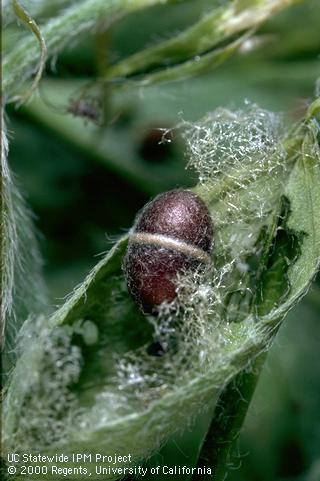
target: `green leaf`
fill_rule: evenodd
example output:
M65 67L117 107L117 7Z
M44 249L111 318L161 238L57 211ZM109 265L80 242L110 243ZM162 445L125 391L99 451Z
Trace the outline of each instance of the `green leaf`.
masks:
M290 289L285 301L270 314L273 316L282 315L297 302L306 291L319 268L320 252L320 220L319 216L320 208L320 161L319 136L319 125L316 118L311 118L305 125L303 138L298 156L285 188L285 194L290 204L290 209L286 227L288 232L298 234L301 253L290 265L288 271L288 277ZM288 249L292 249L292 243L288 243Z
M98 264L64 304L50 317L41 316L34 322L26 321L21 333L21 354L11 380L4 404L4 438L5 452L39 449L44 453L64 453L70 456L74 452L132 454L132 463L146 458L173 434L187 426L204 409L214 404L228 383L269 347L284 314L306 290L319 264L319 225L315 217L319 196L316 189L319 173L317 133L314 117L310 118L284 139L279 133L279 124L275 116L251 104L236 112L220 109L186 130L193 164L199 171L201 182L196 190L206 201L213 216L215 231L212 265L203 275L188 272L179 279L178 301L184 307L175 315L165 308L157 318L148 318L139 312L127 293L122 267L128 236L123 237ZM148 346L160 336L167 336L171 347L163 357L154 357L147 353ZM237 291L240 296L238 318L228 300ZM83 464L92 474L91 479L100 479L94 472L94 461ZM118 479L119 473L109 472L104 479ZM309 217L305 214L306 196L311 207ZM257 295L252 295L253 279L257 287ZM279 286L279 278L285 279Z
M268 313L276 306L280 305L288 295L290 290L290 282L287 272L290 265L294 263L301 254L301 244L303 241L303 232L290 230L287 226L288 217L290 213L290 202L286 197L282 197L280 210L271 229L267 238L265 255L265 259L260 264L261 273L257 290L257 298L255 299L256 307L260 316Z

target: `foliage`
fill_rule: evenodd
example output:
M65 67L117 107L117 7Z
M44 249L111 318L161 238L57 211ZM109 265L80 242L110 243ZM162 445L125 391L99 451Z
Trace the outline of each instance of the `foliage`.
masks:
M249 102L236 109L218 108L197 121L181 122L177 129L165 128L165 136L181 137L180 144L186 144L189 167L196 171L200 182L193 188L206 202L214 220L215 232L212 265L205 273L184 273L179 277L178 298L173 305L165 305L157 318L149 318L140 313L127 294L122 269L128 234L122 236L57 310L50 314L41 271L41 264L29 212L24 206L7 166L7 144L3 147L2 230L2 254L3 318L7 318L5 329L5 374L11 374L5 389L3 432L5 451L34 449L49 453L82 451L132 453L134 463L147 458L175 434L193 424L201 413L211 411L217 406L212 425L218 430L222 399L227 399L231 412L238 402L234 393L240 387L239 380L260 372L255 363L267 353L285 315L305 294L318 269L320 256L319 195L320 168L319 147L319 99L315 99L301 120L290 128L285 127L278 115ZM78 99L103 99L109 85L126 104L131 87L154 85L161 81L176 80L205 71L243 45L254 28L280 8L294 2L227 2L227 6L215 5L202 18L195 20L178 34L104 68L100 58L100 81L80 86ZM24 110L94 155L105 168L112 166L144 191L151 192L156 187L145 185L166 170L140 166L134 157L124 160L133 145L128 134L128 144L115 147L121 137L119 125L83 126L83 119L63 118L37 99ZM102 14L109 13L113 22L120 16L159 2L137 2L85 0L59 12L62 2L53 2L57 17L48 19L38 30L50 56L55 55L72 39L77 40L96 25ZM4 64L4 86L7 100L13 100L34 70L37 58L35 41L28 36L7 55ZM214 479L223 479L229 446L243 421L243 417L221 434L227 446L225 455L209 460L217 470ZM155 358L146 354L149 344L160 339L171 347L164 357ZM66 103L71 89L61 95L57 80L47 82L50 98ZM47 18L40 2L32 13L36 17ZM97 140L100 128L108 137L102 147ZM166 2L161 8L180 8L179 2ZM175 184L172 163L167 170L167 178ZM216 453L209 430L206 445ZM156 186L160 188L167 183L165 175ZM108 124L112 112L103 110ZM232 397L227 395L233 382ZM117 479L112 473L107 479Z

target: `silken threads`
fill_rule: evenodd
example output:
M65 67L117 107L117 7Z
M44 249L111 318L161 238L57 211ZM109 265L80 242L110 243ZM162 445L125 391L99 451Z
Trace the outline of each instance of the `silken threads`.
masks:
M138 215L130 236L128 247L124 262L124 269L128 290L139 307L146 313L156 313L159 307L164 301L171 302L176 298L176 282L177 274L183 271L190 270L194 271L209 262L212 247L213 227L209 211L202 199L191 191L179 189L167 192L159 195L145 206Z

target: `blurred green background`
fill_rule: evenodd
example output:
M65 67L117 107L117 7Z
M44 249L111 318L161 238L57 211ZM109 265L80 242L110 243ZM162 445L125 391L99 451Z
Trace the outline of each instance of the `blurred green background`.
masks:
M133 89L120 92L105 91L105 119L103 125L94 125L66 113L68 102L76 96L82 83L94 78L102 64L111 63L173 34L194 21L209 2L187 2L149 9L119 20L104 34L95 35L61 54L42 82L39 97L20 109L9 108L9 126L11 141L10 162L22 191L34 213L42 253L45 260L44 269L54 308L79 283L87 271L97 262L99 254L108 250L114 240L131 226L137 211L155 194L180 186L187 186L196 184L196 175L187 169L183 141L176 132L167 135L170 142L160 143L163 130L173 127L182 120L195 120L219 106L240 107L246 99L256 102L262 107L282 113L285 122L292 123L300 118L314 93L315 81L319 73L320 21L320 0L310 0L278 15L261 28L253 41L220 67L205 75L164 85ZM269 355L235 452L231 459L228 481L320 481L320 283L319 278L304 301L289 314ZM193 465L201 436L210 414L205 413L188 432L171 441L150 463Z

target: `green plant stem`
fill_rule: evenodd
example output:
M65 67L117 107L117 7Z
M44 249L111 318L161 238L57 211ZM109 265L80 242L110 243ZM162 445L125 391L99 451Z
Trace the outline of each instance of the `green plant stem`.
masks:
M36 22L32 19L28 13L17 0L12 0L14 8L16 14L21 20L33 33L38 40L40 49L39 65L37 69L37 72L34 78L31 86L24 94L19 97L12 99L21 101L27 99L37 87L42 76L43 71L45 66L46 58L46 47L45 42L42 36L38 26Z
M128 76L148 68L160 65L170 65L179 64L184 60L196 60L195 64L199 59L193 59L194 56L202 55L215 47L222 41L240 34L246 31L254 29L264 21L277 12L297 2L299 0L279 0L275 1L265 0L249 0L246 2L231 1L227 6L215 8L193 25L174 37L161 43L143 50L122 61L105 71L105 78L111 78Z
M169 67L164 68L148 75L143 75L140 81L129 80L119 84L118 89L132 87L144 87L172 81L185 79L209 71L218 66L226 60L237 50L250 34L251 32L244 35L224 47L212 51L197 58L193 58L183 63Z
M37 0L37 2L25 2L29 15L34 18L44 18L50 15L56 14L60 9L68 7L72 2L72 0L50 0L50 4L47 0ZM5 18L7 24L15 22L16 18L11 0L7 0L3 2L3 18Z
M220 397L215 410L214 415L200 452L197 467L211 469L212 475L207 474L201 475L194 474L193 481L224 481L226 475L229 457L236 441L245 418L263 365L267 354L263 351L257 358L250 370L240 372L226 387L223 391Z
M110 22L120 15L129 13L142 8L151 6L159 3L163 4L172 0L87 0L82 3L74 5L46 23L40 29L46 45L48 56L56 55L60 50L76 38L83 36L86 32L90 32L95 24L105 15ZM11 98L12 94L17 92L18 87L33 74L34 68L38 61L39 56L38 51L38 47L32 36L26 36L7 57L3 60L3 90L5 93L7 102Z
M221 20L224 9L215 9L199 21L171 39L151 47L145 49L116 64L105 71L105 78L111 78L127 76L144 69L166 62L166 65L178 63L193 56L198 55L205 51L213 48L213 46L223 39L223 32L219 28L219 24Z

